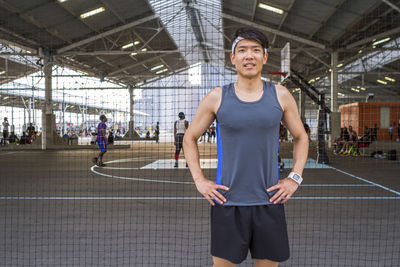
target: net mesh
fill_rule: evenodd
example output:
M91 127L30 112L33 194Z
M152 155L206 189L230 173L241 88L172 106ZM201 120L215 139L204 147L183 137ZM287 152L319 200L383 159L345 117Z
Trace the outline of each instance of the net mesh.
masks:
M6 266L211 266L210 243L210 205L197 191L182 150L175 168L174 123L182 111L190 125L203 98L211 89L237 81L236 71L230 60L231 40L236 29L242 26L255 26L266 34L269 40L269 59L262 73L262 80L285 85L294 97L310 141L309 154L303 176L305 181L285 207L291 256L282 266L400 266L400 218L399 155L400 150L399 45L399 1L335 1L328 3L301 1L240 1L150 0L34 1L0 1L0 114L4 136L0 150L0 261ZM200 164L206 177L215 181L217 161L216 139L210 126L198 140ZM281 178L287 177L293 165L293 137L283 125L280 131ZM104 156L105 167L95 166L91 160L100 153L96 141L100 114L106 114L108 151ZM282 14L263 9L261 3L282 9ZM97 14L84 18L82 14L100 7L104 9ZM253 266L253 260L249 256L240 266ZM247 138L253 138L251 128Z

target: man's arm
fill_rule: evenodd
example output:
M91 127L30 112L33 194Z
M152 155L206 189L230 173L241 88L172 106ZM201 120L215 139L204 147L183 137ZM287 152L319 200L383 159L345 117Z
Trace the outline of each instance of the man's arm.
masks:
M293 97L288 90L288 89L280 85L276 85L276 88L278 99L283 109L283 118L282 120L284 124L290 132L293 137L294 146L293 153L293 165L292 172L302 175L303 171L308 155L308 136L304 129L303 124L298 113L297 105ZM271 202L278 203L284 203L290 199L290 198L298 188L298 184L293 180L289 178L286 178L279 181L277 185L268 188L268 192L278 190L270 200ZM285 199L281 201L284 197Z
M222 88L218 87L208 93L201 102L194 118L184 136L183 145L186 160L190 169L193 179L199 192L208 200L211 205L215 205L213 199L217 201L221 204L227 201L224 196L219 193L217 189L229 190L229 188L222 185L218 185L213 181L208 180L203 173L200 166L200 162L199 151L197 145L197 140L209 126L214 121L216 112L221 102Z

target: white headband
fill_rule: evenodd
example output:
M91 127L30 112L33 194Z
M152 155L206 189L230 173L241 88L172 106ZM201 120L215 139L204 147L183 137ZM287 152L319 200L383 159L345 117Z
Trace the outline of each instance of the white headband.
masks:
M238 42L244 39L246 39L240 36L239 36L233 41L232 46L232 54L234 54L235 48ZM265 55L267 53L267 49L265 48L264 47L264 51Z

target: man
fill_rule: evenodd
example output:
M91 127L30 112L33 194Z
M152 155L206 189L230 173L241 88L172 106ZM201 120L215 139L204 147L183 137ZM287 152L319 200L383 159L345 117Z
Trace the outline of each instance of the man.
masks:
M179 112L178 117L179 115L179 120L175 121L174 126L174 145L176 146L175 159L175 163L174 168L178 168L178 161L181 148L182 150L183 139L186 131L189 125L188 121L186 120L185 119L185 115L183 112ZM185 167L188 167L187 163Z
M209 142L213 143L213 139L215 142L216 138L216 128L213 122L212 124L209 128L209 133L210 133L208 137L208 142Z
M298 113L295 100L284 86L261 82L261 71L268 58L267 50L268 42L266 36L256 29L248 27L237 30L232 43L231 63L236 67L238 79L235 83L213 89L204 98L198 108L197 113L185 135L184 142L185 155L197 189L211 203L211 252L215 267L230 266L241 263L247 256L248 250L250 250L255 266L278 266L279 262L289 259L289 250L285 217L283 204L290 199L302 181L301 177L308 153L308 138ZM196 140L212 122L217 119L217 139L218 161L216 182L206 179L200 167L199 153ZM277 172L279 132L281 118L295 140L293 152L294 160L292 171L287 178L279 180ZM247 136L250 128L254 131L252 137Z
M107 144L106 131L107 127L106 125L107 119L105 115L104 114L100 116L100 121L101 121L98 125L98 129L97 138L96 140L98 144L100 151L100 152L97 157L93 158L93 162L98 166L104 166L103 159L104 154L107 152Z
M7 117L4 117L4 120L2 124L3 126L3 140L2 140L4 145L8 144L7 143L8 136L9 130L9 125Z
M157 121L154 134L156 142L157 143L159 143L159 137L160 133L159 122Z

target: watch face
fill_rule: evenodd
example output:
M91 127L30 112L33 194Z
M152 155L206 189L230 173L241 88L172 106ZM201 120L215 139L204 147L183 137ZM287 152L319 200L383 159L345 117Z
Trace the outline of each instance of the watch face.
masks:
M299 181L300 180L300 176L296 174L294 174L293 177L296 181Z

